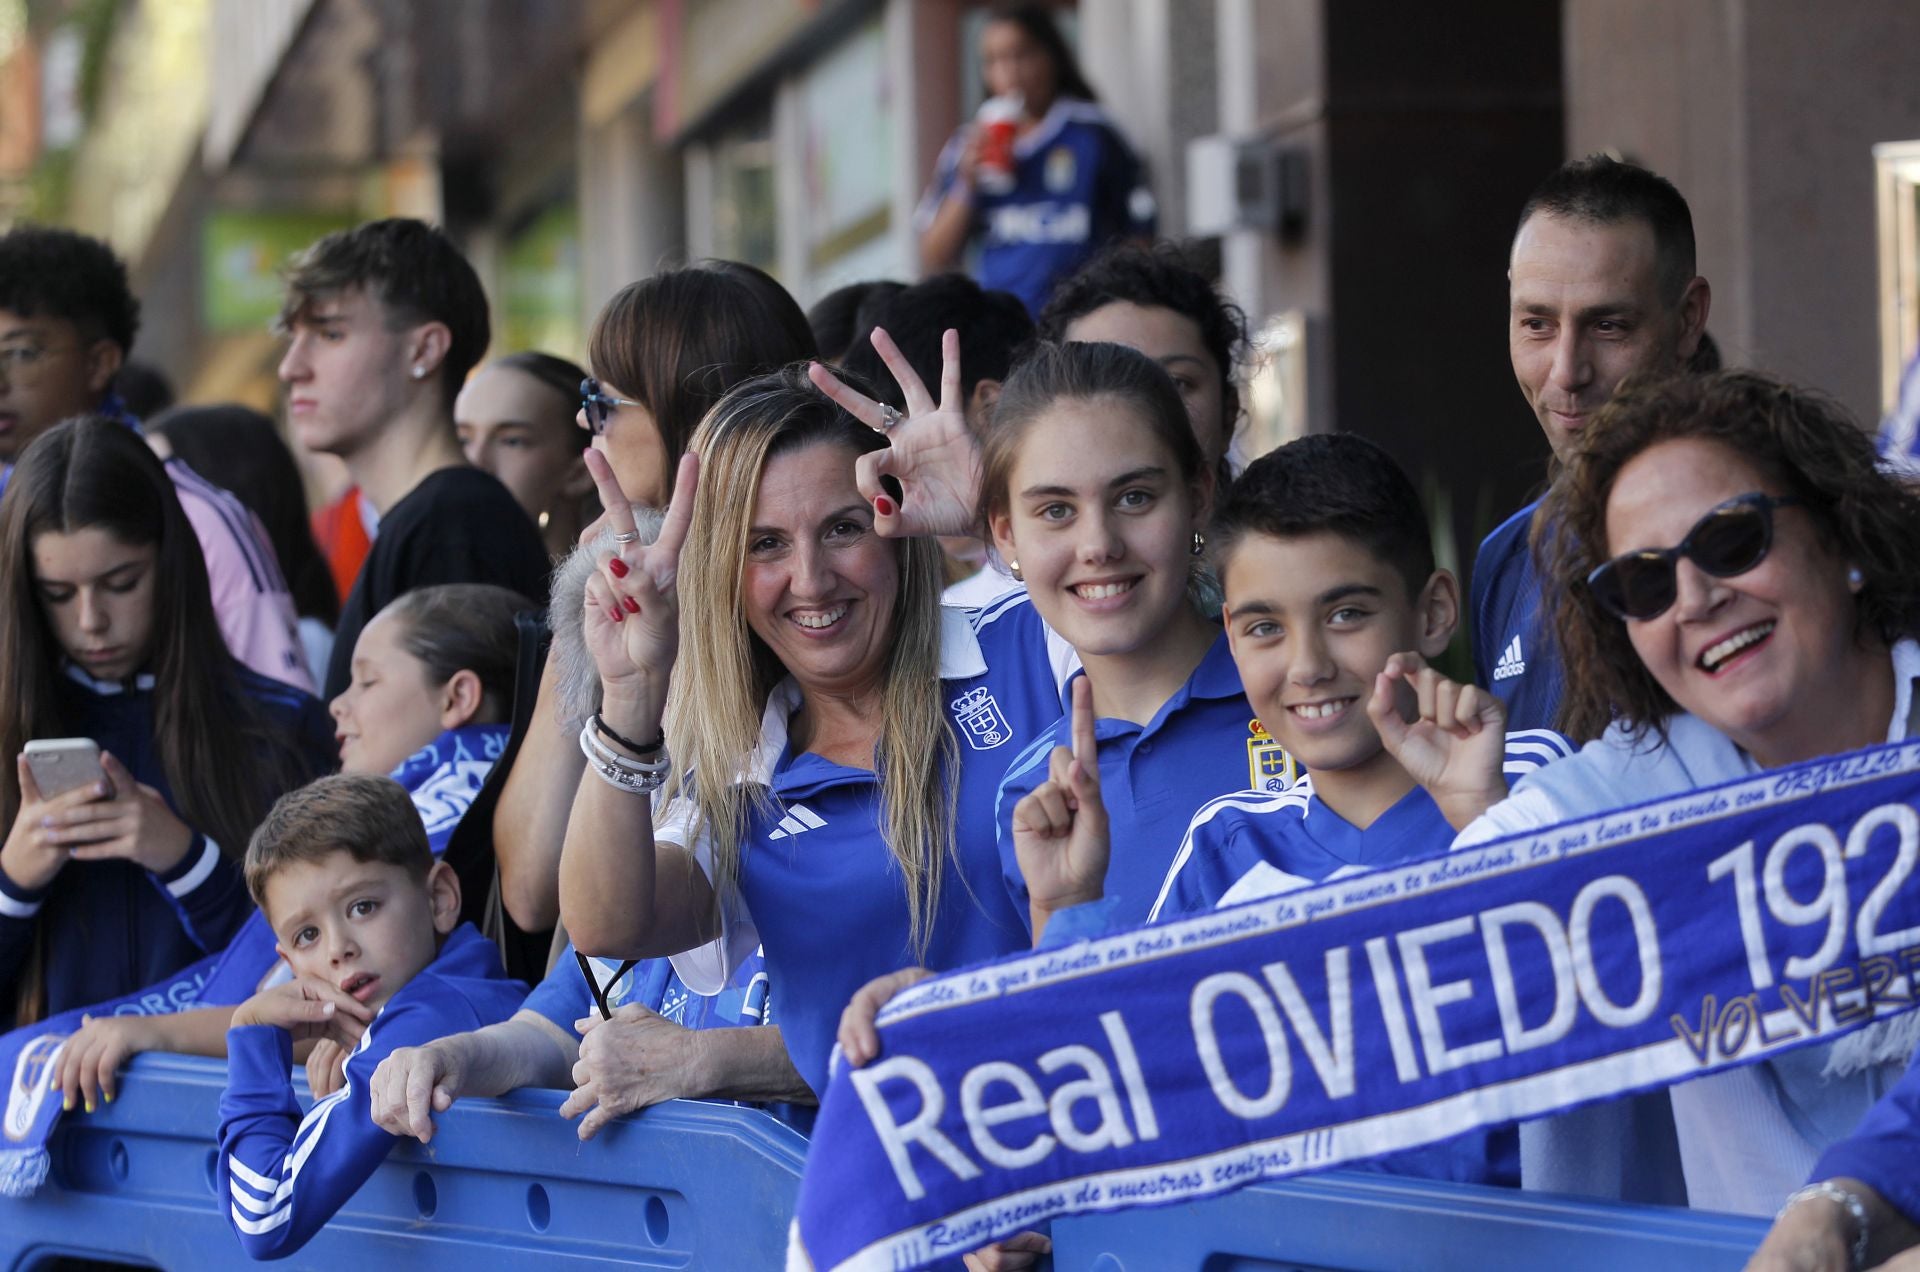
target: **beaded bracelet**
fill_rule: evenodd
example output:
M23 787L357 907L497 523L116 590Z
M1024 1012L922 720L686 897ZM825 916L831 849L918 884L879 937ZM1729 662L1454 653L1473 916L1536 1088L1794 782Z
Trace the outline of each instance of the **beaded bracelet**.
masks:
M637 743L616 731L608 725L601 713L597 712L591 718L591 722L596 731L621 746L641 757L651 756L662 750L665 744L664 731L652 743L644 745Z
M662 787L670 767L670 760L663 750L658 760L636 761L612 751L599 741L591 721L582 726L579 740L581 749L588 762L588 767L610 785L629 793L649 794Z
M1858 1195L1828 1180L1822 1180L1802 1187L1788 1196L1776 1217L1782 1216L1797 1203L1816 1197L1825 1198L1840 1206L1852 1220L1854 1232L1850 1247L1850 1267L1856 1270L1865 1268L1869 1234L1869 1222L1864 1202Z

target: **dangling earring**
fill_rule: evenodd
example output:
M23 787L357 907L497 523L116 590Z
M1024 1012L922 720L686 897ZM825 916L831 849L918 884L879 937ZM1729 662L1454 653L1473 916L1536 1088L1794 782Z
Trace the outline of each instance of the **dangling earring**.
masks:
M1023 583L1024 579L1017 561L1017 559L1008 559L1008 571L1015 580Z
M1205 550L1206 542L1204 534L1199 531L1195 531L1192 538L1191 549L1191 554L1196 557L1202 556Z
M1857 592L1863 588L1865 580L1863 572L1857 567L1848 567L1847 580L1850 590Z

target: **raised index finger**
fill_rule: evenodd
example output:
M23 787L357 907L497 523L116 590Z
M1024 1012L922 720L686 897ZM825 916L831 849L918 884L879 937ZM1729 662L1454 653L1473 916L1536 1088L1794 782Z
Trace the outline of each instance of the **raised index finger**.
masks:
M884 328L875 327L870 335L871 344L898 384L909 416L919 415L934 410L936 406L922 379ZM954 378L958 376L956 359ZM944 408L948 403L944 400L939 405ZM946 346L943 337L943 352Z
M596 448L588 448L584 454L584 462L594 481L600 502L604 512L605 524L621 535L634 534L636 527L630 501L624 493L606 457Z
M1083 771L1091 773L1097 771L1097 744L1095 734L1095 718L1091 698L1091 687L1085 674L1076 677L1072 687L1071 737L1073 758L1080 763Z

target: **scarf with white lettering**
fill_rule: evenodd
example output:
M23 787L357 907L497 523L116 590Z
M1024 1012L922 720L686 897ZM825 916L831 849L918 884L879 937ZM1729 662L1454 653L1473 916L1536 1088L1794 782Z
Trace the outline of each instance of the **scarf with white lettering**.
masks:
M0 1036L0 1077L7 1081L4 1113L0 1115L0 1196L28 1197L44 1183L50 1162L45 1146L62 1112L61 1094L54 1084L60 1047L91 1016L155 1015L211 1005L235 1005L288 974L276 951L274 934L256 910L223 950L208 955L162 981L117 999L66 1012ZM390 775L408 791L422 817L433 853L438 856L504 749L509 729L505 724L483 724L449 730L402 762Z
M856 1071L838 1064L817 1121L795 1221L790 1267L899 1270L933 1263L1062 1215L1189 1201L1266 1179L1322 1170L1712 1072L1839 1036L1913 1006L1920 945L1920 743L1902 743L1797 766L1169 924L1010 958L932 979L898 996L881 1015L881 1058Z

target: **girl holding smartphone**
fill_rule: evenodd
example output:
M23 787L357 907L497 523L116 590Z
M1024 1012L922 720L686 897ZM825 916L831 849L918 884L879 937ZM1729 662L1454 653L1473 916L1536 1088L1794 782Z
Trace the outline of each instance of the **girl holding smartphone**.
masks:
M333 768L330 724L315 698L244 668L229 656L216 623L199 546L163 467L135 433L112 421L82 418L51 428L24 452L0 506L0 589L7 601L0 623L0 755L21 758L0 769L0 824L11 826L0 852L0 1005L17 1024L125 994L225 945L251 910L238 864L256 822L279 794ZM89 737L101 746L102 780L43 798L21 753L29 740Z

